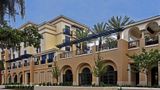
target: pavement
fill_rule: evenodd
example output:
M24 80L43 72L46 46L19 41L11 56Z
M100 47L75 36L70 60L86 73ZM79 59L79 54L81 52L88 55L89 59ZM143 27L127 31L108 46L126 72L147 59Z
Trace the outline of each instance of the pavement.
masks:
M3 89L6 87L4 85L0 85L0 90L13 90L11 89Z
M160 88L149 88L137 87L122 87L122 90L160 90Z

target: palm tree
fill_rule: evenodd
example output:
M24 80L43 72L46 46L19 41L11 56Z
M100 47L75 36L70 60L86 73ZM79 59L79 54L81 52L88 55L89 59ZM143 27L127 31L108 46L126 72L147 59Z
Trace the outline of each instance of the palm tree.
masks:
M107 28L110 30L114 29L117 30L124 28L122 27L133 23L135 22L129 18L131 17L126 16L122 17L123 16L112 16L108 21L106 24L107 24ZM118 31L117 35L117 39L120 39L120 34Z
M107 30L106 25L106 23L102 22L100 23L96 23L98 24L94 25L93 30L93 34L95 34L103 32L106 30ZM100 51L102 44L103 37L99 37L99 44L98 51Z
M53 78L55 78L58 85L58 77L60 76L60 72L59 68L57 64L57 61L54 61L54 67L52 69L52 74Z
M23 17L24 17L25 11L25 3L24 5L25 1L24 3L25 0L0 0L0 24L3 24L4 23L4 19L5 15L7 15L15 20L15 16L18 14L19 14ZM20 10L17 10L17 6L18 8Z
M88 30L76 30L75 34L76 32L76 38L79 39L84 38L88 36L89 32ZM85 50L87 46L87 42L81 42L79 43L75 46L79 49L82 49L84 51Z
M99 54L101 53L98 53L98 57L96 61L95 60L95 65L93 69L93 73L96 78L97 76L98 85L100 85L100 77L104 75L105 74L107 69L105 65L102 61L102 59Z

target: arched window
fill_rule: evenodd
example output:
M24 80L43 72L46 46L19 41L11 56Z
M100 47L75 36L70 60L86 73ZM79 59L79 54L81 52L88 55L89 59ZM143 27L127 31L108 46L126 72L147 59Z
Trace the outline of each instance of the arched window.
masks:
M100 77L100 83L106 84L109 85L113 85L117 84L117 71L114 71L114 69L111 65L107 65L106 68L107 68L105 74Z
M91 85L92 83L92 74L89 68L84 68L80 74L79 75L79 84L85 86Z

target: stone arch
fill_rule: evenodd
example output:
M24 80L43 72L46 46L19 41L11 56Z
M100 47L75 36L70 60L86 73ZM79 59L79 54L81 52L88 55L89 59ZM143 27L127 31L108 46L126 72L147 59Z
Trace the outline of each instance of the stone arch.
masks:
M131 39L137 40L135 39L140 39L142 37L142 33L138 27L133 27L129 29L128 33L130 38L128 39L132 38Z
M77 78L78 76L79 85L87 86L92 84L92 71L91 66L87 63L82 63L78 65L76 71L77 69L77 75L78 73Z
M105 65L105 66L110 65L114 68L115 71L117 71L117 67L116 63L112 60L107 59L102 61Z
M61 72L61 76L63 80L62 79L63 83L63 84L68 85L72 85L73 83L73 72L71 66L67 65L66 65L62 67Z
M67 70L71 70L72 72L72 69L70 65L65 65L60 69L62 70L60 70L63 75L66 71Z
M147 27L145 27L147 31L148 31L151 36L155 36L160 30L159 25L158 27L158 22L152 21L153 22L149 22L146 26Z

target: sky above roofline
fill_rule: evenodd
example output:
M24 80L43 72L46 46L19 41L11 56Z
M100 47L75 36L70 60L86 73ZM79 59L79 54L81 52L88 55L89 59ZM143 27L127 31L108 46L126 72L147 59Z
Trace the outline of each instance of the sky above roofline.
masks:
M43 22L51 20L60 15L63 15L73 19L88 26L88 27L92 27L95 24L99 22L106 21L111 17L114 16L126 16L124 15L131 17L134 21L140 20L154 16L159 15L160 15L160 0L26 0L26 14L24 19L23 19L19 16L16 17L16 21L15 22L11 20L10 20L9 24L14 27L18 28L19 27L25 23L29 21L39 24L43 23Z

